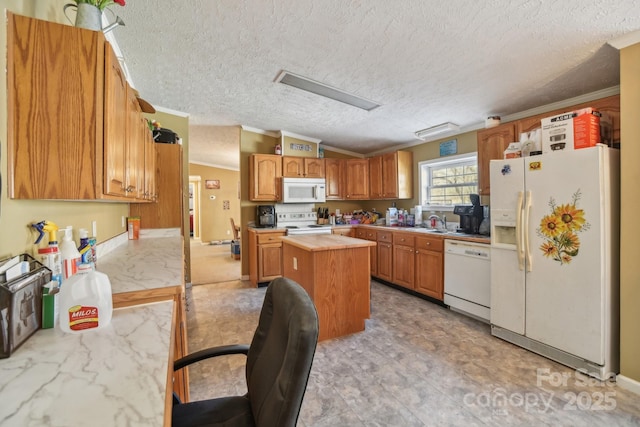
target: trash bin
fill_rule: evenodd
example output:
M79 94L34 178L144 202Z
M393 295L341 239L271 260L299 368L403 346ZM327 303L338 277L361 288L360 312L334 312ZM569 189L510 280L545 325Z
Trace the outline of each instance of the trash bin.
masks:
M231 257L235 259L235 260L239 260L240 258L240 242L232 239L231 244Z

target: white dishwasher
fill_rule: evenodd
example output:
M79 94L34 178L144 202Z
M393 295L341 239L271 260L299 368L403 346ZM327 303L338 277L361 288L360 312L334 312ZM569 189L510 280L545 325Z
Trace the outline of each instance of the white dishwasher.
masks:
M490 277L490 267L491 251L490 244L451 240L445 238L444 263L444 302L452 309L487 322L490 322L490 294L491 290Z

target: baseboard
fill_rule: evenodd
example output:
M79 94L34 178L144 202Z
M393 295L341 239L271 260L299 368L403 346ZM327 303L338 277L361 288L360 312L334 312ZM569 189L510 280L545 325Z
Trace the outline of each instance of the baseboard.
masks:
M640 395L640 382L622 375L617 375L616 378L617 385L636 394Z
M249 277L249 275L242 275L241 278L241 280L246 281L250 280Z

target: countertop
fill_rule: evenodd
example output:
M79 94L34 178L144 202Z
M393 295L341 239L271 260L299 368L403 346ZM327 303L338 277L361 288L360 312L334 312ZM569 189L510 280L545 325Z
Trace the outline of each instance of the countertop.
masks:
M383 230L399 232L405 232L416 233L434 236L439 236L443 238L481 243L490 244L490 237L482 235L451 232L446 232L446 233L431 231L431 229L422 227L396 227L380 225L366 224L342 224L338 225L326 225L326 227L331 227L332 229L357 228L370 228L378 230ZM249 228L250 231L257 233L287 232L287 228L279 228Z
M153 234L142 234L139 240L125 240L108 253L98 257L97 270L108 275L112 286L112 294L178 286L183 284L183 241L178 231L177 236L170 233L160 234L158 238Z
M334 250L349 248L354 248L374 246L377 244L371 241L345 236L329 234L317 234L315 235L306 235L288 236L282 238L283 243L289 244L311 252Z
M168 364L170 351L173 301L158 303L114 310L111 322L106 328L81 334L66 334L59 328L38 331L13 353L12 357L0 361L0 426L77 426L87 424L106 427L132 425L143 426L163 426Z
M65 334L59 327L38 331L13 353L11 357L0 361L0 426L74 426L88 423L98 426L134 425L139 426L162 426L164 421L168 379L168 362L173 353L171 333L174 313L174 299L167 298L161 302L114 309L112 321L106 328L79 334ZM115 308L119 295L158 288L169 296L183 286L182 238L177 229L166 229L148 233L141 229L141 240L128 240L125 233L98 245L98 270L107 274L111 282Z
M421 227L400 227L384 226L365 224L360 224L356 227L370 228L373 229L390 231L401 232L406 232L443 238L456 240L469 241L488 244L491 242L490 237L481 235L470 234L454 232L442 232L432 231L432 229Z

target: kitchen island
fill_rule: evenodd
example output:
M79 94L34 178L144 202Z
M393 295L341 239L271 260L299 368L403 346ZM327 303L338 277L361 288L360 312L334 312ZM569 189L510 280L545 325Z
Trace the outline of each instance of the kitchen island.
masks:
M316 307L319 319L319 341L362 331L365 329L365 319L370 318L370 246L376 246L375 242L338 235L300 235L296 236L282 237L283 251L283 268L284 276L297 282L308 292Z

